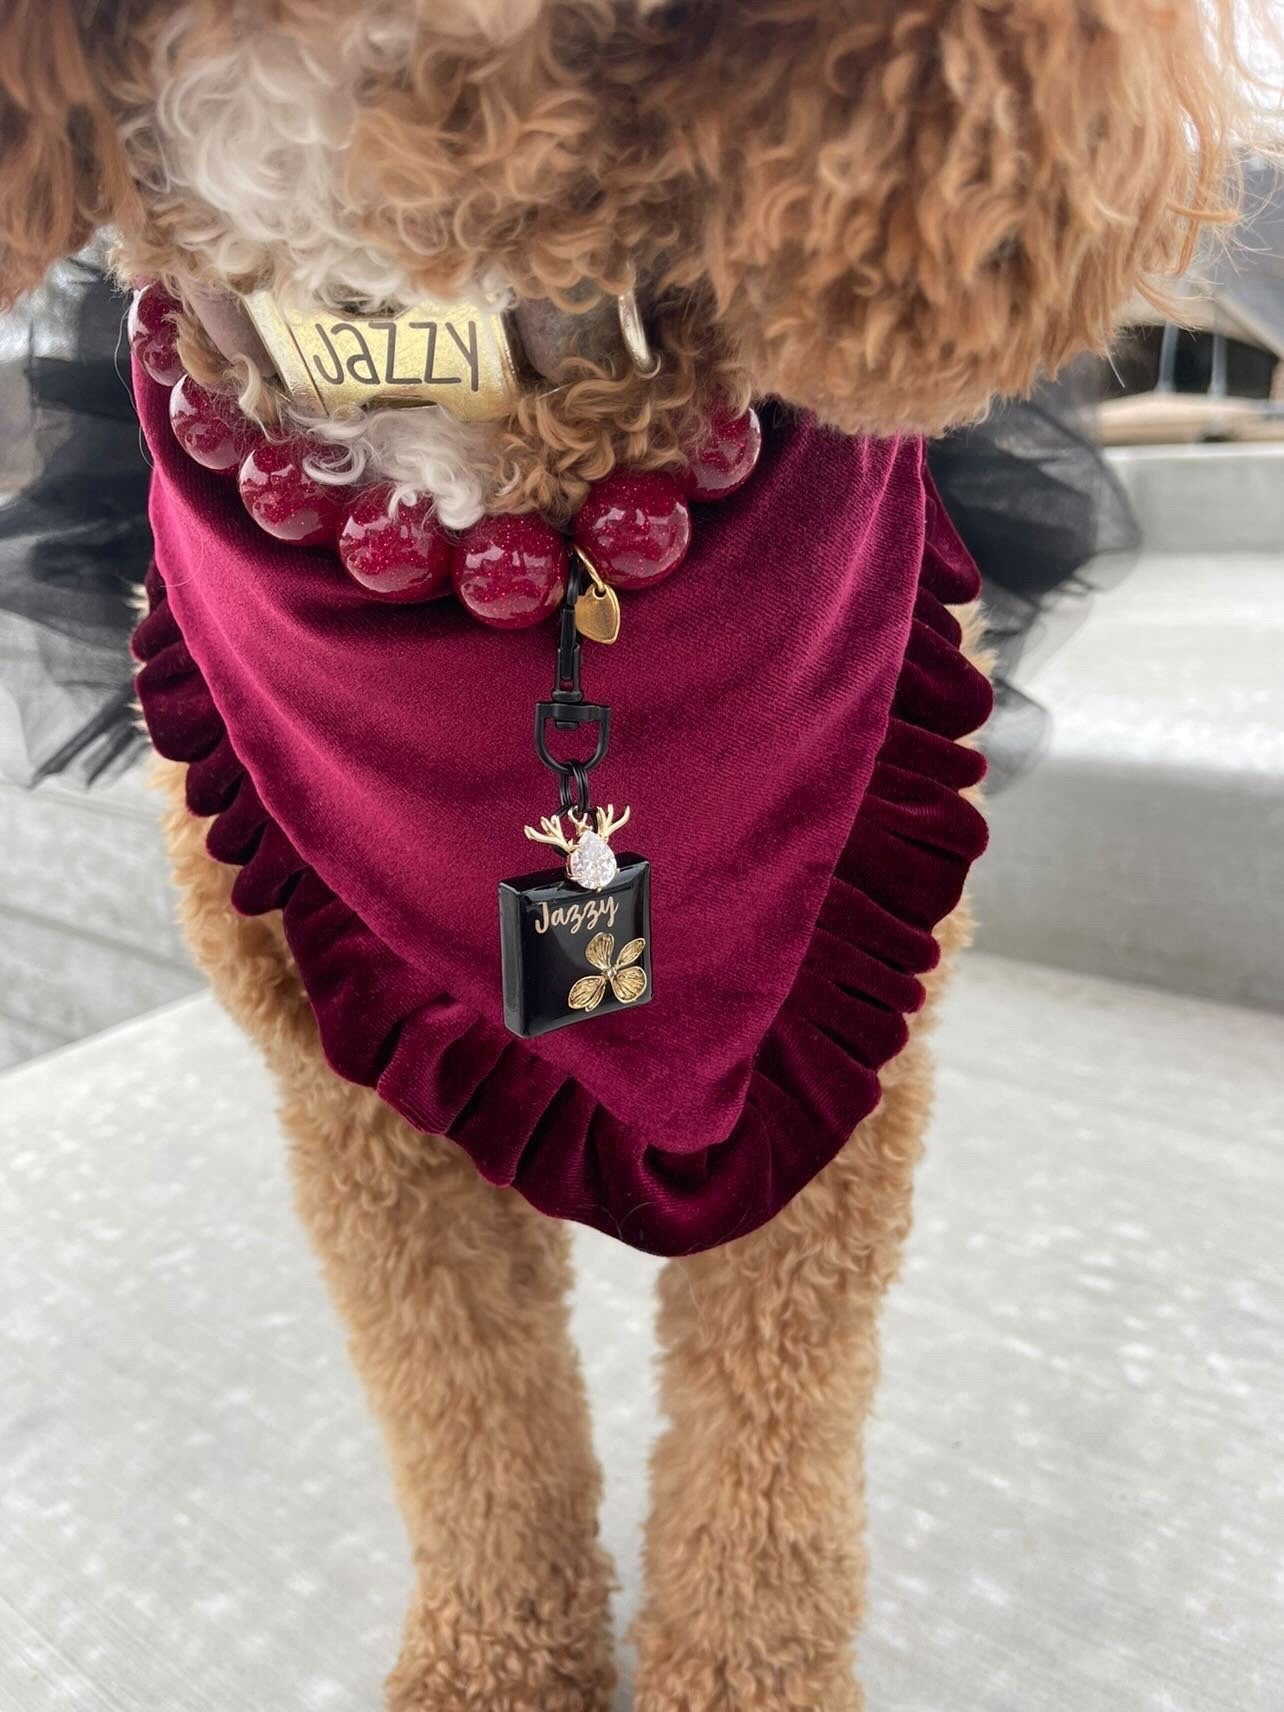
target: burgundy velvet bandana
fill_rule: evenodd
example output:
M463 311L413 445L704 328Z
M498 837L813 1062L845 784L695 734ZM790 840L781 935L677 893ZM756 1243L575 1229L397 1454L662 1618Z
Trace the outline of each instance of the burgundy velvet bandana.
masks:
M501 633L481 627L452 601L393 608L368 601L331 554L276 544L245 516L233 485L190 462L167 429L165 390L138 375L141 416L154 460L152 609L136 634L141 702L158 751L188 764L188 804L211 821L210 854L239 868L233 903L247 915L279 909L333 1069L378 1094L422 1132L449 1134L490 1182L513 1186L543 1212L588 1223L643 1250L678 1255L725 1242L764 1223L831 1159L879 1099L878 1068L899 1050L937 952L932 929L954 906L986 836L980 814L958 794L981 778L983 761L961 742L988 714L988 684L963 658L952 606L977 597L978 576L926 479L921 442L853 440L768 412L763 461L742 493L701 513L688 562L662 587L625 599L620 643L584 649L586 689L615 710L610 758L595 779L597 800L633 805L628 842L652 860L652 1003L527 1041L502 1027L497 883L535 865L522 825L556 808L554 788L531 749L532 707L549 691L554 629Z

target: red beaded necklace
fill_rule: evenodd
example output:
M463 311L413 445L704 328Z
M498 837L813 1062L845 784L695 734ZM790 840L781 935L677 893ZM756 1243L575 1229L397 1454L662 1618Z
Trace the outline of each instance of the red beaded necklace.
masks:
M175 436L190 456L209 471L235 476L245 508L264 531L279 540L307 547L334 546L346 571L373 599L404 604L428 602L452 591L473 617L497 629L521 629L541 623L555 615L567 594L569 545L580 549L605 584L617 590L646 590L671 575L685 559L691 540L690 503L711 503L735 493L748 481L758 461L762 435L756 412L716 413L680 473L618 469L593 485L572 523L569 539L537 513L490 516L455 534L440 524L430 497L396 504L392 483L379 481L358 486L326 483L309 472L333 464L339 454L331 443L299 435L273 440L241 412L234 398L201 386L186 373L178 357L174 317L179 305L153 284L136 294L129 315L129 340L137 360L153 379L171 388L170 418Z

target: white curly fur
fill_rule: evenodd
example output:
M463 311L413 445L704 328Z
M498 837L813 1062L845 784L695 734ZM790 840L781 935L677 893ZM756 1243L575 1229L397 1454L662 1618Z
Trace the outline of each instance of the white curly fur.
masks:
M359 83L367 71L404 60L414 34L413 12L407 5L358 8L345 28L326 39L307 40L256 24L251 8L239 4L223 51L213 51L203 25L207 14L204 5L184 5L169 20L157 42L157 123L168 192L179 192L187 208L177 236L225 278L251 277L311 299L373 308L412 301L415 290L404 265L357 235L361 206L350 197L344 163L357 116Z
M359 91L365 74L407 58L416 26L411 0L388 0L355 8L345 27L326 39L306 40L265 27L249 4L237 4L223 50L211 51L207 33L198 32L200 51L187 52L194 28L208 19L208 8L198 0L178 9L157 38L157 124L165 184L156 188L180 203L179 239L220 277L267 283L285 296L368 310L405 307L421 297L406 265L360 237L362 209L346 174L346 155L359 110ZM492 465L493 432L485 426L461 423L439 408L377 411L352 420L298 418L307 431L349 447L350 457L326 478L341 483L375 476L394 482L401 494L429 493L448 527L464 528L483 514ZM505 294L502 280L460 282L460 294L493 307Z
M343 446L349 455L339 464L309 469L320 481L342 485L374 477L394 484L393 503L411 502L424 493L432 497L438 517L448 528L463 529L479 519L485 511L486 485L483 472L490 472L493 431L487 424L461 423L436 406L413 409L388 409L347 417L306 417L297 412L290 412L309 435Z

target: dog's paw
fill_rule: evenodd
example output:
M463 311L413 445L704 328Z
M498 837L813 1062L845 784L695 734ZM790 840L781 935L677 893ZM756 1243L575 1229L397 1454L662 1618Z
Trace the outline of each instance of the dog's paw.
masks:
M553 1599L526 1598L499 1609L480 1611L444 1599L416 1606L409 1616L400 1659L387 1685L387 1712L610 1712L615 1682L612 1642L605 1598L580 1605Z
M697 1620L676 1635L642 1618L634 1633L639 1655L633 1712L864 1712L864 1695L853 1675L850 1648L828 1649L802 1637L774 1648L762 1633L700 1640Z

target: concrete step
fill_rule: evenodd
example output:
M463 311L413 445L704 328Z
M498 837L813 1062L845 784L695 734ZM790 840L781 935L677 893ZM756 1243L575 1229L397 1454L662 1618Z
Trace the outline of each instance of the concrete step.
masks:
M1138 516L1148 550L1157 553L1284 553L1284 443L1178 446L1134 446L1109 449L1106 456L1124 486Z
M199 980L189 963L133 950L128 944L97 934L90 925L82 932L63 923L0 908L0 1067L21 1060L32 1052L78 1040L192 991Z
M34 789L0 784L0 846L5 852L2 906L77 931L91 931L99 937L172 962L186 959L159 828L159 800L145 784L145 762L113 781L87 790L53 780Z
M1284 1699L1284 1644L1276 1589L1284 1498L1278 1470L1284 1272L1278 1230L1284 1151L1276 1018L973 955L948 994L939 1038L940 1083L904 1278L883 1316L884 1378L869 1436L872 1588L862 1665L871 1707L979 1712L1277 1712ZM257 1056L204 996L0 1078L0 1343L6 1352L0 1427L0 1706L31 1712L167 1712L189 1708L375 1708L395 1650L412 1572L379 1445L290 1197L271 1087ZM607 1474L603 1536L619 1567L618 1623L637 1613L648 1448L656 1429L651 1315L656 1264L592 1233L578 1233L574 1316Z
M5 852L0 897L0 1068L88 1035L192 991L200 982L183 945L158 824L158 806L138 767L112 783L87 791L52 781L33 790L0 783L0 848Z
M1085 624L1042 668L1018 682L1052 713L1051 744L1044 760L990 804L992 849L976 871L974 891L982 947L1007 955L1234 1002L1284 1007L1284 556L1222 554L1148 554L1119 587L1096 598Z

